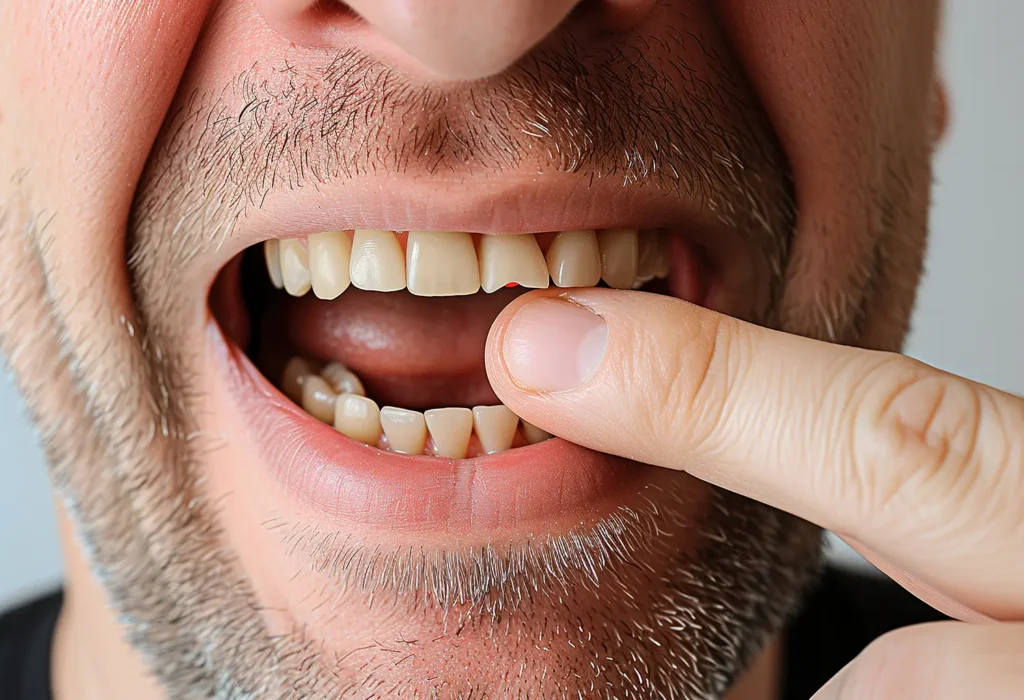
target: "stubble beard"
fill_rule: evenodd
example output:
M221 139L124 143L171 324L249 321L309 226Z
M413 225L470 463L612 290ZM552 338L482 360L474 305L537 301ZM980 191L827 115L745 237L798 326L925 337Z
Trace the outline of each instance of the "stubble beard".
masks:
M219 524L216 505L203 490L203 475L217 460L216 444L204 437L200 372L202 333L187 329L173 283L188 262L229 232L235 220L279 182L288 187L361 174L370 166L412 169L417 164L380 148L358 151L346 140L276 140L274 125L290 119L296 128L330 135L325 123L363 118L374 103L343 98L345 86L374 69L363 57L339 56L314 81L298 83L283 70L254 68L220 92L182 94L146 169L129 230L129 261L136 315L97 321L96 342L87 346L64 344L61 313L73 300L49 298L43 280L17 291L26 308L48 309L17 339L5 338L8 355L27 348L53 360L45 382L23 381L60 491L74 519L79 540L123 621L128 636L172 698L335 698L355 693L442 697L720 697L739 671L791 613L818 567L819 531L801 520L716 489L700 523L691 522L684 492L660 494L651 508L618 510L589 530L546 540L529 552L495 548L447 550L443 566L396 551L382 577L382 559L343 549L344 533L326 533L296 544L313 571L333 570L332 609L380 604L438 630L470 627L528 660L499 679L468 677L457 670L428 680L402 670L388 645L393 642L414 653L409 640L385 640L354 655L330 651L298 630L282 635L269 631L258 600ZM603 86L611 104L641 104L587 130L568 130L552 166L622 179L624 186L664 187L667 192L735 191L718 212L731 225L768 222L757 234L781 271L794 216L784 165L762 129L735 122L717 124L717 132L684 118L653 74L633 76L649 87L625 97L612 83ZM484 139L487 118L464 127L479 138L469 161L477 168L499 172L518 166L519 143ZM526 82L538 106L546 103L543 84L579 85L570 61L552 75ZM687 143L686 159L666 158L655 171L643 165L660 139ZM700 527L698 546L684 556L658 536L684 527ZM38 231L30 225L13 235L28 262L39 260ZM600 141L629 131L638 136L625 163L616 144ZM430 95L413 93L388 102L390 111L413 106ZM529 652L551 643L567 651L549 663ZM252 163L283 163L271 179ZM716 165L724 152L737 159L725 173ZM48 409L54 391L63 396L60 413ZM743 181L764 174L768 192ZM700 134L719 133L722 143L701 143ZM591 134L581 143L569 132Z

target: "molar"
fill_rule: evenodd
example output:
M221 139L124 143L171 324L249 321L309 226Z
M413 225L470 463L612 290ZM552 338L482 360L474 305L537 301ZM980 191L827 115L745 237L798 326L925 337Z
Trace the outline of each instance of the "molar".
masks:
M380 418L383 431L388 441L388 446L391 451L404 454L417 455L422 455L426 445L427 430L424 413L390 406L386 406L380 410Z
M285 239L279 241L279 252L283 286L290 295L299 297L307 293L311 287L311 280L309 264L309 257L307 249L297 239Z
M547 263L534 235L530 234L519 235L481 235L479 245L479 265L482 290L488 293L492 293L510 283L516 283L524 287L541 289L549 287L549 276Z
M366 391L360 379L343 365L337 362L331 362L322 369L320 374L337 394L355 394L361 396L366 396Z
M302 386L308 376L316 375L316 371L309 361L301 357L292 357L286 363L282 373L280 385L282 392L295 403L301 405L302 401Z
M340 432L350 438L368 445L376 446L381 438L382 430L381 412L376 402L364 396L348 393L337 397L334 413L334 427Z
M558 233L553 240L546 257L551 278L557 287L595 287L601 279L601 258L596 234L594 230L573 230Z
M442 408L429 410L424 413L426 425L433 440L437 456L458 459L465 458L473 429L474 421L473 412L465 408Z
M308 235L308 251L312 290L317 297L328 300L336 298L350 286L350 276L349 271L352 247L351 241L345 232L336 231Z
M396 235L391 231L367 230L354 230L350 266L350 278L353 285L362 290L389 292L403 290L406 286L405 257Z
M472 414L474 428L477 436L485 453L490 454L510 449L513 443L520 418L504 405L495 406L478 406L473 409Z
M462 232L431 232L413 231L408 233L406 256L406 276L410 293L426 297L472 295L480 289L480 275L476 252L471 234Z

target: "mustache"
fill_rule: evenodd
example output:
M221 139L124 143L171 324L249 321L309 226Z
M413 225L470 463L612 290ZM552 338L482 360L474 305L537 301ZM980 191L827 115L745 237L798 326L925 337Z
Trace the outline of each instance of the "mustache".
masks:
M133 261L151 255L153 248L167 247L160 264L184 263L230 234L236 221L274 192L369 176L404 174L428 178L499 177L510 172L573 172L586 182L610 178L625 189L643 187L701 202L724 223L748 233L776 258L782 258L795 220L794 196L784 156L762 110L742 87L742 77L721 68L722 57L705 55L701 38L675 32L650 47L651 37L595 54L565 36L559 46L533 52L507 73L484 81L449 86L419 85L358 48L338 52L318 65L254 64L218 91L181 90L152 151L130 216L129 243ZM715 70L696 70L698 62L715 66Z

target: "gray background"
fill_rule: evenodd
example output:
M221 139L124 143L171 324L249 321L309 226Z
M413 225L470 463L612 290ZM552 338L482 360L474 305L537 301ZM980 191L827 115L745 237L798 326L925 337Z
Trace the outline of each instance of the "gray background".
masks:
M944 61L954 102L953 131L938 161L932 236L927 268L908 353L939 367L1024 395L1024 274L1024 229L1019 222L1020 204L1024 197L1024 139L1020 134L1024 104L1024 44L1019 43L1019 29L1024 23L1024 4L1018 0L954 0L948 4ZM45 473L34 436L21 415L19 401L9 381L0 379L0 606L58 580L61 569Z

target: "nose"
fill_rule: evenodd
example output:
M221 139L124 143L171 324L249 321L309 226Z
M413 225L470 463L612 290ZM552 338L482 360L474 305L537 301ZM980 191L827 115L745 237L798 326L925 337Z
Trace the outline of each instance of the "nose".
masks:
M504 71L559 27L578 5L585 4L590 11L586 22L622 28L636 24L657 0L348 0L347 5L334 0L256 0L261 11L270 23L290 39L299 43L338 46L349 40L353 19L345 10L356 13L374 33L418 63L426 72L438 78L452 80L470 80L484 78Z

